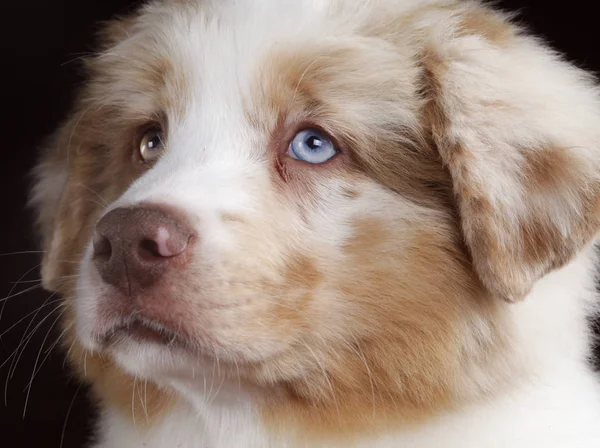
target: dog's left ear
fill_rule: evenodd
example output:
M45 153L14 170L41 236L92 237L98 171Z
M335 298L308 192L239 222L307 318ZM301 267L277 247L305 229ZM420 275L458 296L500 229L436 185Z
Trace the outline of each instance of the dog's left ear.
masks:
M589 75L564 61L536 40L523 35L492 12L477 10L480 19L465 25L466 19L459 20L457 27L446 35L432 33L425 45L422 60L427 101L425 115L432 138L451 176L465 241L471 253L475 269L485 286L495 295L509 301L516 301L525 297L537 280L550 271L562 266L594 239L600 228L600 92Z

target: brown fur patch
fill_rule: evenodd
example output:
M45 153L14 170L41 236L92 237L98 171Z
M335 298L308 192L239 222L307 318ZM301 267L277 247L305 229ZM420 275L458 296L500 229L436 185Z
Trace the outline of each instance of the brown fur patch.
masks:
M513 172L506 174L519 182L506 187L521 192L519 217L508 202L501 201L493 202L489 188L478 172L478 157L464 142L452 136L452 112L447 110L448 92L444 87L452 59L440 56L433 45L427 45L423 53L424 95L427 101L423 110L424 120L428 124L433 142L437 147L452 177L454 191L463 224L463 232L477 271L486 286L496 295L510 301L520 300L528 294L534 282L550 271L565 265L594 234L599 225L598 217L586 211L595 207L599 186L597 180L586 178L583 159L578 159L571 149L541 143L538 148L512 146L522 159L522 163L514 163ZM515 107L504 102L488 104L483 98L479 105L489 109L489 120ZM570 229L567 234L560 230L561 225ZM560 209L560 214L551 215ZM496 20L492 13L490 19Z
M458 36L469 35L477 35L481 36L494 45L503 46L507 46L514 36L514 30L511 24L506 21L503 17L498 17L496 13L487 9L477 7L470 8L460 15L458 27Z
M285 289L294 289L300 287L310 291L310 290L314 290L322 279L322 275L312 260L305 256L294 256L288 262L285 274Z
M538 150L527 150L523 151L524 162L522 168L523 172L522 179L524 183L530 191L538 194L546 192L550 194L558 188L563 187L568 187L579 174L580 168L569 152L568 148L547 146Z
M360 196L360 192L354 189L350 188L344 188L342 192L345 197L349 199L355 199L359 197Z
M314 261L305 256L295 255L288 260L281 283L266 282L262 291L269 297L273 298L276 302L266 319L266 326L281 328L285 334L297 333L301 329L308 327L310 323L310 313L309 309L310 303L313 299L313 292L323 278L321 273L316 267Z
M310 374L284 382L281 393L272 397L262 411L267 424L277 432L285 432L293 428L298 429L298 437L306 442L334 436L337 441L393 426L414 424L476 396L483 391L462 386L474 355L464 344L466 322L472 313L486 317L495 336L481 342L479 357L486 367L497 362L505 347L505 336L497 321L495 302L487 300L469 270L469 265L448 235L432 228L431 232L413 226L403 232L413 233L408 248L403 241L407 233L398 233L391 224L367 217L356 222L354 236L346 245L347 260L330 275L336 276L340 291L348 309L356 309L358 315L346 317L352 338L327 347L317 346L309 356L319 357L319 363ZM495 387L505 379L506 371L497 369Z
M397 34L404 29L412 29L416 23L429 17L437 16L441 13L446 17L454 14L460 10L460 2L451 2L429 3L410 10L406 13L398 17L396 22L377 21L369 26L368 31L375 32L376 35L388 36Z
M221 219L223 222L234 223L242 224L246 223L246 221L242 216L229 213L222 213L221 215Z
M526 264L549 264L549 269L555 269L568 262L575 252L600 225L600 217L597 213L598 196L600 198L600 184L592 181L584 193L576 192L581 196L580 201L586 205L581 219L575 222L568 235L562 235L558 227L550 216L545 216L545 210L539 210L540 214L536 215L533 208L531 215L520 222L520 233L523 239L523 259ZM523 182L528 197L540 197L542 202L536 207L544 207L543 201L566 201L560 197L576 187L585 169L582 165L582 161L576 159L567 148L550 146L539 150L524 151Z

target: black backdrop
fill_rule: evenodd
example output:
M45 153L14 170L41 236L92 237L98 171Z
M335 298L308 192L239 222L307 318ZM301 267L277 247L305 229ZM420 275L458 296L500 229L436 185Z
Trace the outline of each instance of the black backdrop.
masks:
M0 298L37 286L39 255L34 253L12 254L37 249L31 233L31 217L24 209L28 184L27 173L35 159L35 148L64 115L72 97L73 89L79 80L77 58L91 49L92 37L99 21L129 10L138 2L118 0L0 0L0 132L0 216ZM29 397L26 390L39 354L39 365L46 356L46 350L60 333L55 330L44 340L57 314L48 314L55 304L46 305L37 315L27 315L43 304L49 294L35 289L7 300L0 324L0 445L8 448L59 447L64 429L63 448L81 447L90 431L93 411L84 393L64 372L62 359L59 353L51 352L36 376ZM506 0L498 2L500 6L521 11L521 19L536 33L546 37L556 47L581 66L600 72L599 27L592 0L573 0L569 2L551 2L547 0ZM11 370L11 353L17 348L25 331L34 329L41 324L26 347L15 368ZM39 351L44 341L46 349ZM27 409L23 418L26 401Z

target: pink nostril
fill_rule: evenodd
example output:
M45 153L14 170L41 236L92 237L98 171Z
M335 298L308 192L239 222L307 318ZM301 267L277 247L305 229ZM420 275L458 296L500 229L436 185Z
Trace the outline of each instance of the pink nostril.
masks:
M157 230L156 236L153 238L147 238L140 241L139 247L140 255L145 258L170 258L182 254L187 249L189 238L189 233L181 232L176 229L170 232L169 228L161 226Z
M179 255L185 251L188 245L189 238L189 234L182 232L172 232L167 228L162 226L158 228L155 240L157 251L160 256L167 257L171 257Z

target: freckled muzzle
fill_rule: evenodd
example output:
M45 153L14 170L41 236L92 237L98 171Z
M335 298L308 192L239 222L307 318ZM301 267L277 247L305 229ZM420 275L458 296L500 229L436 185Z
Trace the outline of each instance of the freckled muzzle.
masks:
M98 222L93 242L93 261L103 281L113 286L129 298L141 291L151 288L168 273L169 269L176 265L180 266L187 261L193 235L192 231L175 216L159 207L146 206L142 207L118 208L111 211Z

